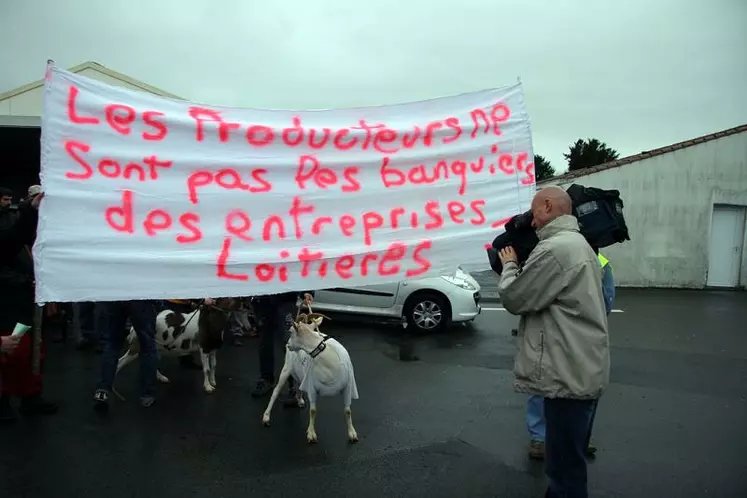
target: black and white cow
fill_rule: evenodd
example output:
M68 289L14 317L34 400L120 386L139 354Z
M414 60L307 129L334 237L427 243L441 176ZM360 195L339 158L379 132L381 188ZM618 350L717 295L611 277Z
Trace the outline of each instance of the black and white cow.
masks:
M217 385L215 377L217 361L216 352L223 344L223 335L230 312L238 310L241 305L240 300L232 298L219 298L212 304L202 304L192 313L181 313L167 309L157 314L155 326L155 336L159 357L176 357L190 355L198 351L200 352L204 377L203 386L206 393L212 393ZM132 327L127 338L128 349L118 362L117 372L139 357L140 345L135 331ZM159 371L157 373L158 380L167 384L170 380Z

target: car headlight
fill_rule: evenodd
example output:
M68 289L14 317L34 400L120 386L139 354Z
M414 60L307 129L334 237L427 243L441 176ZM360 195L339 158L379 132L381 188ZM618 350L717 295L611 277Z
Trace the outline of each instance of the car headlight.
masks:
M440 276L445 280L450 283L468 291L475 291L476 287L466 280L453 276Z

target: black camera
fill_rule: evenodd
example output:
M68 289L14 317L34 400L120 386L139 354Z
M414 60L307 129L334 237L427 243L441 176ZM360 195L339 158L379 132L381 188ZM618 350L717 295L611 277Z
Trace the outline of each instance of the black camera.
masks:
M606 190L573 184L566 191L572 200L572 213L578 220L581 233L595 250L630 239L623 213L623 203L618 190ZM532 212L528 211L511 217L505 228L505 232L497 236L487 250L488 257L491 268L500 275L503 269L498 254L505 247L512 246L517 255L519 264L524 264L539 241L532 225Z

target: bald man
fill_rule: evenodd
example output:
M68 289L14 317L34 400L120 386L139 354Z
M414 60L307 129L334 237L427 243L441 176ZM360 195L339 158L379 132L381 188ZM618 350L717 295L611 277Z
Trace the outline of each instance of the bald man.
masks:
M545 470L550 482L546 497L587 498L586 450L588 431L594 404L608 385L610 364L606 314L602 288L602 272L597 256L580 232L577 220L572 214L572 202L567 193L559 187L551 186L538 191L532 202L533 226L536 230L539 242L523 266L519 266L515 252L509 247L501 251L500 256L504 268L500 277L499 290L503 305L507 311L520 316L518 339L519 348L514 367L516 392L543 397L546 426L545 445Z

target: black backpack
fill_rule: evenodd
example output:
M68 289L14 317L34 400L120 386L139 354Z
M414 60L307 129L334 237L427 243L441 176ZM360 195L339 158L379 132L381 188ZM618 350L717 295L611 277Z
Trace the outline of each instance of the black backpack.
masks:
M577 184L573 184L566 190L571 198L573 206L573 213L579 223L580 231L593 248L597 249L630 240L629 234L623 213L623 203L618 190L607 190L591 187L587 187Z

